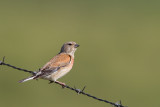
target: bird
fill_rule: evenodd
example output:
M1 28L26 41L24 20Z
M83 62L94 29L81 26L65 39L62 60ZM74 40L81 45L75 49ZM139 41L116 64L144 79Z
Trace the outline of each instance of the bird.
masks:
M64 43L62 47L61 48L60 52L55 56L41 68L40 68L38 72L37 72L33 75L25 79L19 81L19 83L21 83L31 80L36 79L40 79L38 78L48 80L52 83L52 82L56 82L63 86L65 86L65 83L58 81L57 80L65 75L72 69L74 61L74 59L75 55L74 57L75 52L80 45L75 42L72 41Z

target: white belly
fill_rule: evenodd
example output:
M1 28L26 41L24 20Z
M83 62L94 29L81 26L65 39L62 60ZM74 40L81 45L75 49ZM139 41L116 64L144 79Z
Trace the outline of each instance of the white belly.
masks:
M41 78L49 80L53 81L56 81L57 80L68 73L71 69L70 67L70 69L67 67L63 67L65 68L62 68L48 76L44 77Z

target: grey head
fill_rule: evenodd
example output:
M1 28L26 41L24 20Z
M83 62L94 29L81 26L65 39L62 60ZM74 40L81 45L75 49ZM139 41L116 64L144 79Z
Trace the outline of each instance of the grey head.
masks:
M75 42L72 41L64 43L62 47L61 48L60 54L61 53L65 53L70 55L74 57L74 54L77 49L80 45L79 45Z

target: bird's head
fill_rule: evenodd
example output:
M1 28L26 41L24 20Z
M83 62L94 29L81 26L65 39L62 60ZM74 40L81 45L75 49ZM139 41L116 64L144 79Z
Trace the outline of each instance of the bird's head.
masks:
M64 43L61 49L60 53L65 53L70 55L74 57L74 54L77 49L80 45L79 45L75 42L71 41L71 42Z

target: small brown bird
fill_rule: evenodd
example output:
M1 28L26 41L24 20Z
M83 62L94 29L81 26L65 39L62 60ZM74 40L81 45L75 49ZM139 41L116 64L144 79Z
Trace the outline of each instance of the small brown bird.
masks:
M64 44L63 45L59 54L58 54L54 57L39 70L39 72L38 72L34 75L28 78L24 79L18 82L21 82L19 83L25 82L29 80L41 78L41 79L45 79L53 82L56 82L62 85L66 85L65 84L59 81L56 81L60 78L69 72L72 68L74 61L74 54L77 49L78 46L79 48L79 45L74 42L68 42Z

